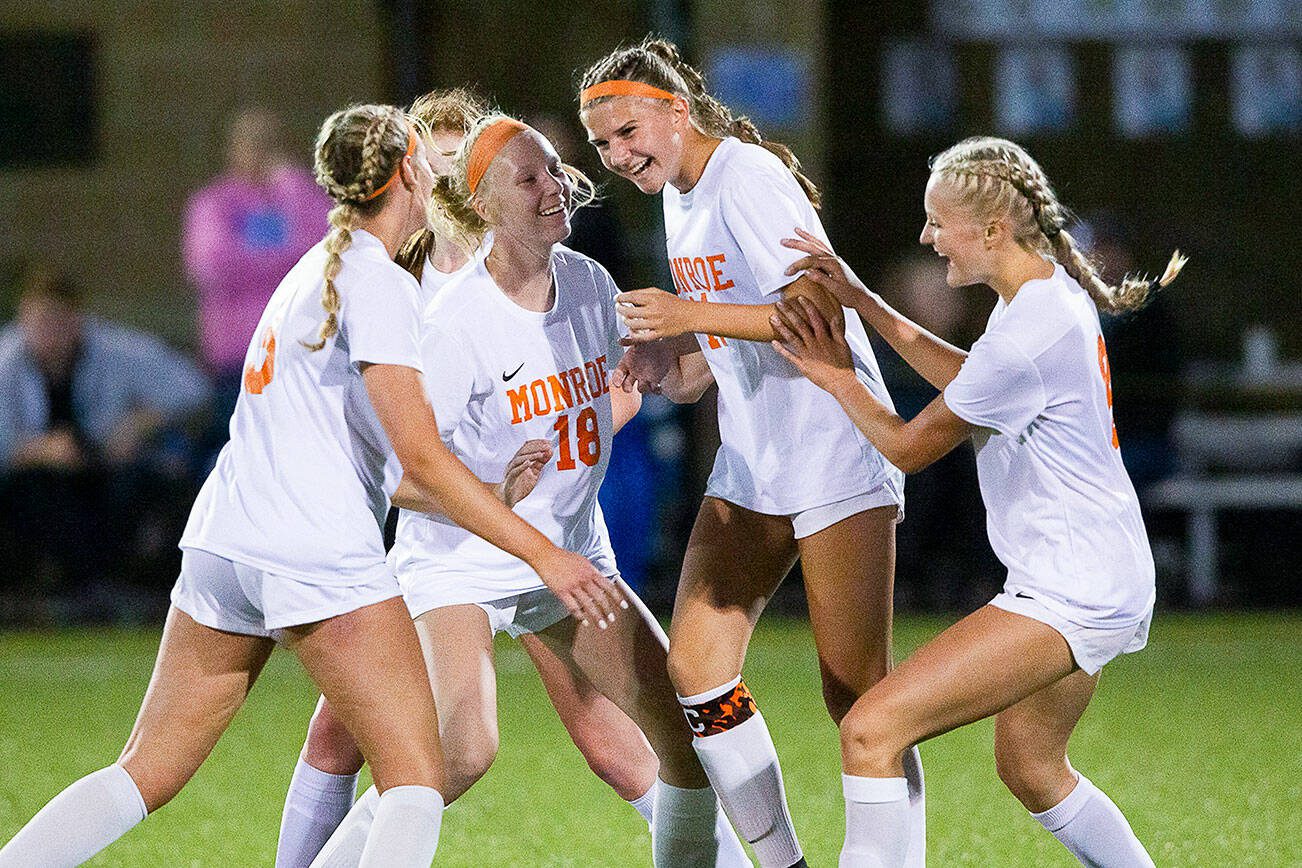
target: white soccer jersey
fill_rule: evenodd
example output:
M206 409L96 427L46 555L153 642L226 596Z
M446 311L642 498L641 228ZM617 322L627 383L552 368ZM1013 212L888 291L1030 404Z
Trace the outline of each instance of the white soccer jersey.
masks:
M843 500L888 484L903 499L903 475L888 463L853 424L833 397L806 379L768 344L698 335L699 342L719 388L718 409L721 444L705 493L762 513L790 514ZM800 227L826 240L820 220L790 171L777 157L761 147L728 137L716 148L695 187L685 194L666 184L663 199L670 265L677 294L694 300L763 305L780 299L780 290L795 279L783 271L804 254L779 244ZM846 310L846 335L859 377L879 400L892 406L859 316Z
M1109 627L1141 621L1151 610L1154 599L1154 567L1135 491L1122 463L1112 418L1110 375L1097 309L1087 293L1058 264L1050 278L1027 281L1008 305L1001 299L990 316L986 332L974 345L956 378L944 389L944 400L956 415L987 430L976 438L978 473L992 548L1009 571L1005 591L1030 596L1071 622L1088 627Z
M324 316L321 298L326 251L320 242L291 269L270 298L246 356L244 383L230 424L231 437L197 498L180 545L320 585L353 585L385 569L381 527L390 496L401 478L401 469L366 393L359 366L364 363L401 365L421 370L417 281L392 261L381 241L366 231L354 230L336 283L341 299L338 334L315 353L302 344L315 341Z
M445 444L478 478L489 482L502 481L507 463L526 439L550 440L555 452L533 491L513 509L559 547L587 556L604 575L615 575L616 565L597 497L609 460L613 428L608 372L622 353L613 296L619 291L603 267L589 258L558 245L551 256L556 296L552 310L532 313L503 295L480 258L442 288L424 313L422 347L427 389ZM472 534L445 517L402 511L390 560L404 590L430 599L432 587L444 605L489 601L541 587L539 576L523 561Z

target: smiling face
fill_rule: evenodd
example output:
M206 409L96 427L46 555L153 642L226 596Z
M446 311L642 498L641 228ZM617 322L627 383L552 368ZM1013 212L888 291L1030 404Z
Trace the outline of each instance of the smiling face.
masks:
M608 170L631 181L644 193L653 195L660 192L665 184L678 180L682 170L685 134L690 125L690 114L686 101L680 98L672 102L636 96L618 96L599 100L581 112L581 118L588 133L588 138Z
M568 175L563 171L560 159L547 139L532 129L527 129L512 137L493 159L473 200L477 212L494 230L498 238L510 238L524 242L531 247L541 244L549 246L561 242L570 234L569 213L573 203L574 187Z
M942 175L932 174L928 182L924 196L926 220L919 242L930 247L948 262L946 279L949 286L956 287L986 282L993 271L994 255L989 243L990 221L980 221L968 206L963 204L951 182Z

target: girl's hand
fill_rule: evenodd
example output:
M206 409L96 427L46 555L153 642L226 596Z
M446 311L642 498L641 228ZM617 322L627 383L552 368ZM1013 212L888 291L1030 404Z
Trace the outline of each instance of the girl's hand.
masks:
M808 255L790 265L785 273L793 276L802 272L810 279L827 289L841 305L857 310L857 304L872 294L843 260L822 240L800 228L794 230L801 237L783 239L781 243L786 247L804 252Z
M771 322L780 339L772 342L775 349L798 368L811 382L832 394L844 383L857 381L850 350L843 334L832 328L813 303L803 297L798 297L794 302L782 301L777 303L777 313L771 317Z
M674 354L669 346L663 342L639 343L630 341L630 346L617 364L610 379L612 389L621 389L628 394L636 390L644 394L649 392L658 393L675 359Z
M508 507L512 507L529 495L536 485L542 472L552 457L553 449L548 440L534 439L525 442L515 454L506 467L504 480L496 486L498 495Z
M614 297L618 312L630 329L629 342L635 344L675 337L691 330L687 315L691 301L657 288L646 288L620 293Z

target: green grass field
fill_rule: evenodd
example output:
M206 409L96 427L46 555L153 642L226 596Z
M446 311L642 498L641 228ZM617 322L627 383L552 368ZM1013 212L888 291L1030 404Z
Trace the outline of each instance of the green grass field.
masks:
M1295 615L1167 616L1154 623L1149 649L1109 665L1098 695L1073 741L1073 761L1120 804L1159 866L1302 866L1302 619ZM590 774L555 718L526 657L506 641L499 647L502 747L496 766L445 817L438 864L546 866L649 865L649 836L640 818ZM0 840L5 840L65 784L113 760L129 730L151 668L158 635L151 630L0 635ZM177 799L89 864L100 866L220 866L271 865L283 795L316 695L291 655L278 650L230 731L195 779ZM810 864L835 865L843 828L836 732L821 707L814 654L807 630L799 621L766 620L751 649L747 678L766 713L783 760L791 806ZM980 723L925 744L931 865L1075 865L1063 848L1027 816L994 775L990 723ZM904 654L945 626L944 620L908 618L899 623L897 645Z

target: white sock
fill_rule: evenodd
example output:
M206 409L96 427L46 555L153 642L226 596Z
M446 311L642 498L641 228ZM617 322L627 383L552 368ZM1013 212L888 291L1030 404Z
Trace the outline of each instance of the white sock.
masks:
M114 764L83 777L65 789L43 807L0 851L0 865L4 868L64 868L81 864L111 844L143 820L147 813L144 801L133 779L121 766Z
M1032 813L1033 817L1058 839L1082 864L1091 868L1131 868L1137 866L1152 868L1153 862L1120 810L1111 799L1079 772L1077 785L1059 804L1041 813Z
M762 715L756 710L748 718L726 729L694 738L693 745L726 813L738 832L750 843L762 868L787 868L801 859L802 853L787 806L777 753ZM695 729L702 724L702 708L729 697L741 686L740 677L712 691L679 699ZM746 692L743 704L753 709L753 703ZM729 698L728 705L735 707L739 704Z
M355 868L359 863L374 821L380 795L375 787L371 786L363 793L334 831L311 863L311 868Z
M300 757L293 773L285 801L275 863L276 868L307 868L353 805L358 775L335 775L317 769Z
M909 788L906 778L874 778L843 774L843 790L846 807L846 835L839 863L840 868L896 868L904 863L910 839L910 811Z
M650 828L653 821L653 811L655 802L658 779L642 796L628 802L639 814L647 823Z
M904 863L905 868L925 868L926 860L926 818L924 777L919 748L914 746L904 753L903 762L904 772L908 787L909 809L909 841Z
M380 797L376 807L374 820L358 868L429 868L436 852L444 804L441 794L432 787L409 785L388 788Z

